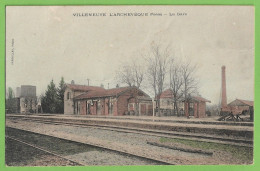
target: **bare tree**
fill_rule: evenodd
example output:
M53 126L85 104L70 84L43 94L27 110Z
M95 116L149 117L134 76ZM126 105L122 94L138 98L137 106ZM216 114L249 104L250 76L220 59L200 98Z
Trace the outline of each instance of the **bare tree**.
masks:
M138 64L138 61L135 61L133 60L129 63L123 64L122 66L117 72L116 76L116 80L120 82L120 83L127 84L129 86L135 86L139 89L142 84L144 76L144 69L141 64Z
M134 80L134 85L138 88L140 88L143 81L144 75L144 69L142 65L141 64L137 64L137 62L136 61L132 61L131 68L132 68L132 72Z
M122 65L122 69L121 67L117 73L116 78L117 82L118 81L121 83L126 84L131 87L131 86L135 86L138 88L140 88L142 84L144 77L144 68L140 63L140 59L138 60L133 60L129 63ZM135 97L135 114L139 115L138 102L137 98L136 96L132 96Z
M182 64L181 68L182 72L183 82L183 87L184 101L185 103L189 103L189 99L191 94L196 92L197 90L197 82L194 75L196 71L197 68L196 65L193 65L189 62L187 63ZM186 109L184 109L185 114L186 113Z
M158 110L158 114L160 117L160 96L164 88L165 80L168 69L168 65L170 56L170 52L168 47L164 48L157 44L152 44L151 49L151 53L148 54L147 58L146 58L148 63L147 66L148 66L147 73L148 80L151 85L152 85L154 92L154 94L157 99Z
M127 84L128 86L132 86L134 85L134 81L132 69L129 64L125 64L117 71L116 76L116 80L121 83L123 84Z
M172 60L170 67L170 88L172 92L174 107L174 114L176 111L178 117L179 115L178 103L183 96L183 92L182 90L184 81L182 74L182 69L179 64L176 63Z

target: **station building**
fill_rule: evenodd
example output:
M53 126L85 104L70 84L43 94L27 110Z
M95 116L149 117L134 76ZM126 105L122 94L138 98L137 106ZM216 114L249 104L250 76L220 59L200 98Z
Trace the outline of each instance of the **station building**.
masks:
M129 115L152 115L152 99L145 93L141 90L136 87L121 87L110 89L105 89L101 87L89 86L71 84L67 84L67 86L64 95L64 114L89 115L111 115L116 116Z

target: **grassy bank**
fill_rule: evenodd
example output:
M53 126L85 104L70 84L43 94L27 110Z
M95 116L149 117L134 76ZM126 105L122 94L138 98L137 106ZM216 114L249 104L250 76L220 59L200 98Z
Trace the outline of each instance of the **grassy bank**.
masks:
M232 157L238 159L242 161L246 161L247 163L251 163L253 160L253 148L248 147L244 147L232 145L221 144L209 142L203 142L192 140L179 139L165 138L160 138L159 142L164 143L170 142L184 144L194 148L199 148L205 150L215 151L218 152L218 151L228 153L232 155Z

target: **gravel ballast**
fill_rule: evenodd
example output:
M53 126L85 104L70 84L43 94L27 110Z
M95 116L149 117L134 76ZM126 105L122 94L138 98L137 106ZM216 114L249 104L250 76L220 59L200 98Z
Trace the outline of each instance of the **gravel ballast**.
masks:
M240 162L229 157L231 159L224 159L220 156L216 157L197 153L192 153L161 147L155 146L147 143L147 141L156 142L160 138L152 136L136 134L132 133L126 133L100 129L92 128L86 128L69 126L61 125L52 125L48 124L36 123L25 121L19 121L16 123L9 119L6 120L6 125L11 127L24 129L50 135L57 136L70 139L80 139L93 142L104 145L108 147L113 147L124 150L130 152L130 151L148 156L156 156L161 159L171 161L175 164L236 164ZM143 165L148 164L143 161L136 161L127 157L125 158L119 158L106 152L94 151L76 154L68 156L72 159L80 161L89 165Z

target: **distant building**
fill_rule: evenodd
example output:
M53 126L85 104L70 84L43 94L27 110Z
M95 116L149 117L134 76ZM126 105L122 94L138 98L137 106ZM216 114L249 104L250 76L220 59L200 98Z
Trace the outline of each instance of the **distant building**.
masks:
M21 93L21 87L17 87L16 90L16 96L14 97L20 97Z
M20 97L20 113L35 113L36 111L37 102L36 91L36 86L26 85L22 85L21 88L21 93L19 99Z
M36 90L36 86L28 85L22 85L21 87L17 87L16 90L16 97L13 99L8 99L7 106L6 106L8 114L9 113L36 113L37 107L37 101Z
M20 92L20 97L36 97L36 86L28 85L21 85Z
M239 99L237 99L233 101L228 104L228 107L235 108L239 110L245 111L249 111L250 107L253 107L254 105L254 101L245 100Z
M183 99L184 98L180 98L178 102L177 102L179 113L182 116L193 116L197 118L207 117L206 116L206 102L210 102L210 101L206 99L199 96L189 96L189 98L187 102L185 103ZM162 114L167 116L176 115L176 113L178 112L174 111L174 105L173 94L172 90L168 89L164 91L158 96L157 95L157 99L160 100L160 106Z
M174 109L174 105L173 94L172 90L168 89L164 91L158 96L157 95L157 99L161 100L160 101L160 105L161 109L169 109L173 110ZM184 105L181 100L178 103L177 101L179 110L183 110L184 109Z
M190 96L187 102L184 102L184 107L185 115L186 117L190 116L194 116L196 118L201 118L206 117L206 102L207 102L211 103L212 102L202 97L198 96Z
M67 87L64 94L64 114L69 114L92 115L115 115L113 116L122 115L132 114L145 115L152 115L152 101L150 97L145 93L141 90L135 87L121 87L110 89L105 89L101 87L88 86L67 84Z

